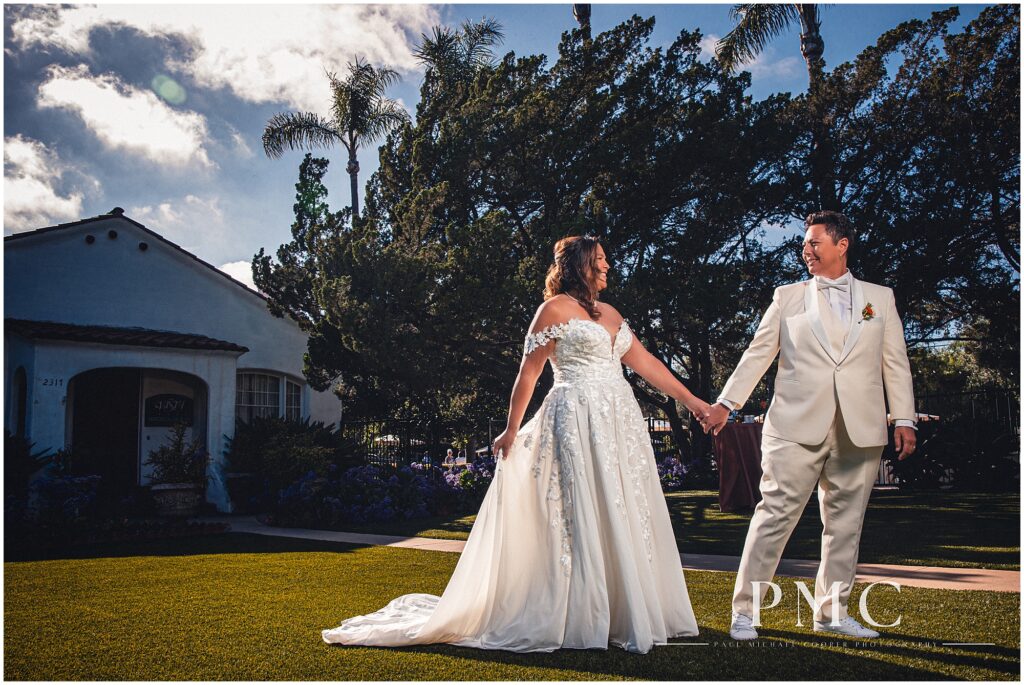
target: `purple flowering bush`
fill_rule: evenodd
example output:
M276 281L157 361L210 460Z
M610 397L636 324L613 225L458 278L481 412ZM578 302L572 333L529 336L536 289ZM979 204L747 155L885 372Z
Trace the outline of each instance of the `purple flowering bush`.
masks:
M332 464L324 477L311 470L280 491L270 520L274 525L342 529L346 526L415 519L441 515L471 514L477 511L494 477L496 464L493 458L484 458L470 464L465 469L444 471L428 468L419 463L397 469L371 465L342 469ZM659 478L663 491L670 492L682 489L689 470L678 458L669 456L657 462Z
M276 525L342 529L346 526L415 519L441 515L473 514L477 511L494 477L496 465L494 458L484 458L470 464L463 470L442 470L428 468L420 463L396 469L373 465L367 465L344 469L331 464L325 477L311 470L279 492L276 504L271 513L271 522ZM690 468L675 457L668 456L656 462L662 490L670 492L682 489Z
M495 465L492 458L471 464L465 470L448 472L443 475L420 464L394 469L372 465L360 466L342 470L332 465L324 477L311 470L281 491L271 514L272 522L277 525L336 528L352 525L422 518L429 516L476 513L493 478Z
M237 421L233 438L225 436L227 471L236 477L229 477L226 483L234 506L241 510L266 511L272 508L280 492L303 478L311 471L322 477L328 477L328 466L332 463L343 470L359 464L351 455L357 445L335 429L320 422L312 422L309 418L298 420L275 417L254 417L248 421Z
M84 476L64 476L44 477L34 482L31 488L36 495L32 512L36 521L44 526L57 530L75 529L96 516L97 510L99 489L102 479L98 474Z
M332 464L326 476L319 476L311 470L287 487L281 490L272 514L273 523L280 525L299 525L334 528L348 524L361 524L427 517L435 511L441 494L432 480L411 468L388 469L372 465L354 467L343 471Z
M669 456L656 463L663 492L672 492L682 489L684 482L684 478L689 469L677 458Z
M58 474L42 476L31 483L25 500L19 502L9 496L5 501L5 552L16 557L23 552L37 549L62 546L76 541L99 525L102 520L105 501L100 495L101 477L97 475L71 476Z
M474 513L479 507L494 476L496 465L494 457L485 457L467 465L466 469L459 471L452 470L445 475L445 483L456 503L456 509L462 513Z

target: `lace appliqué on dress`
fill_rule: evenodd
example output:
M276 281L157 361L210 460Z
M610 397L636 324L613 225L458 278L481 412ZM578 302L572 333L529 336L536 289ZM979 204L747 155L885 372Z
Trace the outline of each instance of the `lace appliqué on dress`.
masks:
M549 474L545 497L551 505L551 527L558 532L560 543L559 563L565 576L570 576L572 568L572 531L574 523L573 500L572 492L575 479L575 461L580 460L575 448L579 436L571 429L572 414L563 407L552 407L545 419L545 425L537 426L541 431L540 441L531 471L534 478L539 479L543 475L543 463L549 462Z
M552 341L563 337L568 330L569 326L569 322L551 325L537 332L526 336L524 347L524 355L528 355Z
M652 559L652 544L650 526L650 507L645 491L644 482L650 479L650 463L647 455L653 455L646 424L638 406L625 407L626 427L627 467L633 488L634 499L641 525L641 536L644 542L648 558Z

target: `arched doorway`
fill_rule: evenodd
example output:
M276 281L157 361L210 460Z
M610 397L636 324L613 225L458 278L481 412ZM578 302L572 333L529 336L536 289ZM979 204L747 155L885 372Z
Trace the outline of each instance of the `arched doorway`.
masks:
M72 470L78 474L97 474L103 477L104 490L113 493L126 493L136 486L148 484L151 469L144 463L151 451L163 445L175 423L181 422L187 425L186 439L205 441L208 391L205 382L193 375L172 370L141 368L101 368L80 373L71 380L68 393L71 430Z

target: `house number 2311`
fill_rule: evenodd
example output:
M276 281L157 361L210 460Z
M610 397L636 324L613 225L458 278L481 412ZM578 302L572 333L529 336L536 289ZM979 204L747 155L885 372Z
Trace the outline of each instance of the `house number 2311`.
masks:
M42 385L45 386L63 387L64 383L64 378L42 378Z

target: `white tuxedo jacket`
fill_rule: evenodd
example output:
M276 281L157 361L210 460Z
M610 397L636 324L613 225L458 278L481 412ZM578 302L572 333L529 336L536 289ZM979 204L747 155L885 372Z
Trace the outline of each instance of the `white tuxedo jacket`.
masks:
M778 287L749 346L719 396L742 406L778 354L780 357L774 395L765 420L763 433L809 446L823 443L839 408L853 444L862 447L885 445L888 440L884 391L893 419L915 419L913 388L902 323L898 315L892 290L887 287L851 279L852 319L844 344L841 325L823 308L814 279ZM862 313L869 303L875 315L866 319Z

